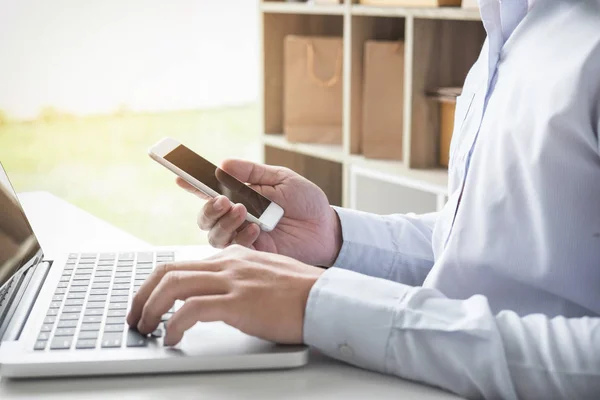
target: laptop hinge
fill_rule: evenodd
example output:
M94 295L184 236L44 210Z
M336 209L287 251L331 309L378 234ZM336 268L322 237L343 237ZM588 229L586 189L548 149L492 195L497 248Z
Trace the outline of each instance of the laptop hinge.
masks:
M2 341L7 341L18 340L42 287L51 266L49 262L44 261L39 263L29 271L24 280L21 284L17 294L14 298L6 317L4 332L0 337Z

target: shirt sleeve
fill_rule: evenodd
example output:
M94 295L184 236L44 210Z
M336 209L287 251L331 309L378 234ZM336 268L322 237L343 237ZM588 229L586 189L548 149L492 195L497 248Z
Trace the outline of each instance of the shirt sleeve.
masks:
M583 399L600 398L600 318L549 318L540 314L521 317L513 312L503 311L496 315L492 314L486 298L478 295L465 300L448 299L436 290L419 287L413 287L332 267L322 275L310 292L305 314L304 341L333 357L361 367L440 387L468 398L511 399L524 398L555 399Z
M384 216L348 209L333 207L339 217L342 229L343 243L336 261L333 266L358 272L370 276L382 278L415 286L421 285L434 264L434 257L432 243L432 232L439 213L432 213L420 215L413 214Z

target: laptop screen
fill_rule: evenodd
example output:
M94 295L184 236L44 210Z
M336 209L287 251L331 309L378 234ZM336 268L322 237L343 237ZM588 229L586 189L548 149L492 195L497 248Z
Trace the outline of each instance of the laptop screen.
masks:
M0 163L0 288L15 275L25 265L34 258L41 249L39 244L27 219L13 189L6 173L2 165Z

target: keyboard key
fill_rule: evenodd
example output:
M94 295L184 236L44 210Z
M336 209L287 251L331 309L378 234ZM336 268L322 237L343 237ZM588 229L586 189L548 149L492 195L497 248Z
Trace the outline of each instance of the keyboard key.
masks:
M120 309L116 310L109 310L107 314L107 317L125 317L127 313L127 310L125 309Z
M57 286L57 288L67 288L68 286L68 282L59 282Z
M44 324L49 324L51 325L55 323L56 319L56 317L54 316L46 316L44 320Z
M45 350L47 343L47 341L45 340L37 340L34 346L34 350L38 350L37 351L41 350Z
M97 258L97 254L95 253L82 253L80 257L82 259L95 259Z
M53 301L52 303L51 301L49 308L60 308L62 302L58 301Z
M99 308L93 309L87 308L85 312L85 316L102 316L104 313L104 308Z
M57 295L62 295L66 293L66 288L58 288L56 289L54 294Z
M50 349L55 350L66 349L70 349L72 342L72 338L64 337L55 337L52 341L50 348Z
M61 282L69 282L71 278L69 277L71 276L67 277L61 276L60 280L58 281Z
M53 324L43 324L40 330L40 332L51 332L53 327Z
M78 313L74 313L70 314L62 314L59 322L62 321L69 321L73 320L77 321L79 318L80 314Z
M132 277L132 273L130 272L116 272L115 275L115 279L118 278L130 278Z
M96 339L79 339L76 344L76 349L94 349L96 346Z
M102 289L106 290L108 289L110 284L107 282L105 283L94 283L92 286L92 290L98 290Z
M58 323L58 328L74 328L77 326L78 320L63 320Z
M99 332L97 331L80 331L78 335L78 339L97 339L99 335Z
M76 259L80 256L76 253L71 253L68 255L68 259L70 260L72 259Z
M106 304L106 302L88 302L86 306L86 312L90 309L104 309Z
M128 260L132 261L134 259L135 255L134 253L128 252L126 253L119 253L118 257L120 261L121 260Z
M90 295L88 299L88 302L105 302L107 299L107 294L103 294L101 295Z
M128 296L129 294L129 290L117 289L116 291L113 287L113 289L111 292L111 296Z
M104 289L93 289L90 291L90 295L93 296L102 295L106 295L108 294L108 290Z
M115 262L114 260L102 260L98 262L98 266L114 266Z
M75 329L73 328L57 328L54 334L55 337L62 336L70 337L74 336L75 332Z
M110 303L109 306L109 311L116 310L126 310L127 308L127 303Z
M147 337L142 335L138 332L136 330L130 329L127 332L126 346L129 347L147 347L148 342L148 338Z
M64 295L60 294L62 295L56 295L52 297L52 301L61 302L63 300L64 296Z
M162 258L167 257L174 257L174 252L170 251L161 251L156 253L157 258L160 257Z
M92 274L91 273L88 273L84 274L77 274L73 277L73 281L90 281L91 279Z
M87 286L74 286L70 288L69 293L84 293L88 291Z
M120 324L122 325L105 325L104 330L104 332L122 332L124 329L124 324Z
M114 268L111 266L98 266L96 269L97 272L102 271L113 271Z
M67 302L68 300L77 299L85 299L86 293L84 292L76 292L72 293L68 293L70 294L67 296Z
M77 286L82 286L89 287L90 283L90 279L86 279L88 280L74 280L71 285L72 287Z
M102 348L117 348L121 347L122 343L122 333L116 333L111 332L107 333L104 333L103 337L102 338Z
M49 309L46 315L49 316L54 316L58 315L59 309L55 308L53 309Z
M82 306L84 302L84 299L80 298L76 299L70 299L66 300L65 305L68 306Z
M97 277L111 277L113 273L111 272L113 271L97 271L95 275Z
M116 254L114 253L101 253L99 256L99 260L111 260L116 258Z
M94 283L109 282L111 281L111 277L107 276L108 277L98 277L98 276L94 278Z
M102 321L102 315L86 315L83 319L83 323L101 323Z
M124 322L124 318L122 317L110 317L106 319L106 325L121 324L125 323Z
M41 332L38 337L37 340L40 341L45 341L49 340L50 334L49 332Z
M63 313L80 313L82 309L82 307L80 306L68 306L63 308Z
M127 303L129 299L129 297L127 296L111 296L110 302L113 303L118 303L123 302Z
M116 284L130 284L132 280L132 278L130 277L127 277L123 278L116 278L112 281Z
M137 259L138 263L139 261L152 262L154 258L154 253L150 252L140 252L138 253L137 254Z
M100 329L100 323L91 323L87 324L82 324L80 331L99 331Z

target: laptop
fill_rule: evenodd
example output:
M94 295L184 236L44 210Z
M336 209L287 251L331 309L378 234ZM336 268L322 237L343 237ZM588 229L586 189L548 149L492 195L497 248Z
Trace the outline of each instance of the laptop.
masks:
M206 252L195 255L177 248L157 248L152 251L144 251L67 253L50 260L46 257L17 198L4 169L0 163L0 375L7 378L107 375L232 370L273 369L299 367L307 363L308 353L306 346L289 346L279 345L249 336L221 322L199 323L186 332L181 343L174 347L163 347L164 324L176 310L172 309L162 317L161 326L150 335L144 336L127 326L125 318L135 293L157 264L182 259L198 259L207 256Z

